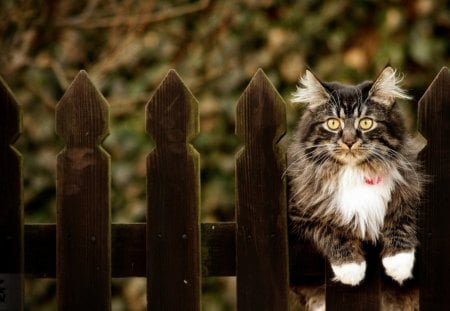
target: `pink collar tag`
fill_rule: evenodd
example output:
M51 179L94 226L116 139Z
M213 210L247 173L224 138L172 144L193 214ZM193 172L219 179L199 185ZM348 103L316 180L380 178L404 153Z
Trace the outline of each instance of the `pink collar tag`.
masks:
M377 178L365 177L364 178L364 183L368 185L377 185L382 182L382 177L380 176L375 177Z

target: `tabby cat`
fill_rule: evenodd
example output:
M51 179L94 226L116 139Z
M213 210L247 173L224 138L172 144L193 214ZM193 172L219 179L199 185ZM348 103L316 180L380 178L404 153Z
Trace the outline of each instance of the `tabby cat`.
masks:
M400 284L411 277L418 241L416 237L416 218L418 202L422 192L424 178L420 170L417 159L417 149L408 133L396 100L409 98L399 85L401 80L392 67L387 66L373 82L369 81L353 86L319 81L309 69L300 80L300 85L294 95L294 102L305 103L306 107L288 150L288 167L287 172L290 191L289 206L290 233L299 239L309 239L329 261L336 281L355 286L363 280L367 268L362 243L382 243L381 257L386 274Z

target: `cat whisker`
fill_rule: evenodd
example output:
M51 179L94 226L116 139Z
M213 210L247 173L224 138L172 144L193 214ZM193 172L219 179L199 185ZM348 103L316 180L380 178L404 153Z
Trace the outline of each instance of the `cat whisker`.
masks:
M390 170L395 169L386 159L386 155L383 153L389 152L396 160L396 165L400 168L404 170L413 174L414 176L414 183L420 187L421 180L417 173L417 169L405 156L398 152L392 149L386 150L382 149L378 146L373 146L373 148L368 148L362 149L369 152L371 156L377 158L381 163L385 165L386 170ZM402 183L407 183L404 179Z
M322 144L310 145L306 147L308 148L302 148L298 151L289 157L293 158L297 156L302 153L304 153L298 158L297 158L291 163L289 165L285 170L282 175L282 179L283 178L285 177L287 172L290 171L291 167L301 162L315 152L318 152L317 156L321 157L321 153L327 152L327 150L317 150L317 148L322 147L327 147L332 146L335 144L328 143L326 144ZM305 152L305 150L310 148L315 148L315 149L308 152Z

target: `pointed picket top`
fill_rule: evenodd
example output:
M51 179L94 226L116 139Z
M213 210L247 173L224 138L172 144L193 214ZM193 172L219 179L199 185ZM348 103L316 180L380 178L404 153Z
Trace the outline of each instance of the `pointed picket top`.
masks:
M286 116L285 103L262 69L258 69L256 73L243 93L238 101L236 113L237 123L236 130L236 134L246 142L257 140L258 141L262 140L276 144L284 135L286 131Z
M146 106L146 130L149 135L152 136L158 146L175 145L179 144L184 145L193 139L199 132L198 102L175 70L171 69L163 80Z
M65 141L68 146L76 146L96 144L100 144L109 133L109 124L108 126L109 114L108 105L104 97L97 89L89 78L85 71L81 70L75 78L59 102L56 107L56 131Z
M13 144L17 139L21 132L21 123L20 108L13 94L3 79L0 77L0 132L0 144Z
M419 106L418 129L420 133L425 136L429 143L431 143L429 139L435 139L432 134L432 130L436 128L435 124L437 120L434 118L440 117L439 122L442 118L446 120L442 125L449 124L447 119L448 115L443 114L442 112L446 107L450 107L450 73L448 67L443 67L434 79L422 97L419 101ZM425 116L429 117L430 112L434 117L429 119L424 119ZM448 133L444 134L448 136Z

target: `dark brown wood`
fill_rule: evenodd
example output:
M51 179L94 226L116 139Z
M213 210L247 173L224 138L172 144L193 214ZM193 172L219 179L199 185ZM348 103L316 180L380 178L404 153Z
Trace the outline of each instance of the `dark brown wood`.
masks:
M294 237L292 241L289 245L289 258L290 286L298 286L308 284L314 284L323 285L325 278L325 259L317 251L309 241L303 241L299 242L298 238Z
M0 203L0 310L23 310L23 216L22 193L22 159L20 154L11 146L17 139L21 131L21 126L20 109L12 93L4 81L0 77Z
M112 224L112 277L116 278L129 277L146 277L146 224ZM202 223L201 227L202 269L204 277L229 276L235 276L235 223ZM41 278L56 278L56 226L52 224L25 224L25 272L28 277ZM293 268L291 272L291 282L296 285L308 283L323 283L324 277L324 270L323 259L310 245L306 244L296 244L296 250L290 253Z
M202 276L235 276L236 267L235 262L236 251L235 250L235 223L230 222L228 223L205 223L201 224L201 233L202 239L201 243L202 267Z
M448 68L444 67L435 78L419 102L419 114L418 127L419 131L427 140L427 145L420 155L425 164L426 171L429 175L431 180L427 187L426 197L422 206L420 218L421 231L419 235L421 248L419 260L420 280L420 310L448 310L450 305L450 288L449 284L450 276L450 235L449 231L450 211L449 205L450 199L450 74Z
M146 224L113 224L112 229L112 277L131 277L135 276L146 277Z
M201 273L200 266L199 191L199 155L188 142L199 133L198 103L175 71L171 70L160 85L146 107L146 125L148 134L155 140L156 147L147 158L147 202L148 206L147 221L147 294L149 310L200 310Z
M129 277L146 277L146 224L112 224L112 277L116 278ZM235 276L235 223L204 223L201 224L203 272L203 276ZM42 278L55 278L56 241L56 226L52 224L26 224L25 229L25 272L29 277Z
M56 107L56 131L66 143L66 148L57 156L57 285L59 310L111 310L111 284L110 185L110 158L100 145L108 133L109 112L106 101L89 79L85 71L80 71Z
M328 262L326 263L327 267L326 272L327 276L326 281L326 310L337 311L355 310L368 311L377 311L381 310L381 276L382 270L380 261L379 252L375 247L367 247L366 256L367 269L364 280L357 286L353 286L345 285L341 283L333 281L334 275Z
M145 251L146 239L145 235L146 224L113 224L111 232L112 247L112 277L146 277L146 255ZM56 226L53 224L27 224L25 227L25 272L28 277L41 278L55 278L56 274Z
M118 278L127 277L146 277L146 254L145 250L146 242L146 224L140 224L113 224L111 232L112 248L111 260L112 264L112 277ZM55 278L56 274L56 226L53 224L27 224L25 227L25 272L28 277L41 278ZM225 267L230 266L225 263ZM231 232L227 234L231 236Z
M238 310L280 310L287 310L288 276L288 267L286 205L286 196L285 183L282 176L285 168L285 153L277 144L284 134L286 129L286 122L285 105L282 99L261 69L259 69L238 102L237 109L237 124L236 133L244 141L245 147L238 153L236 167L237 197L236 213L237 231L236 237L237 255L236 264L237 286L237 298Z

